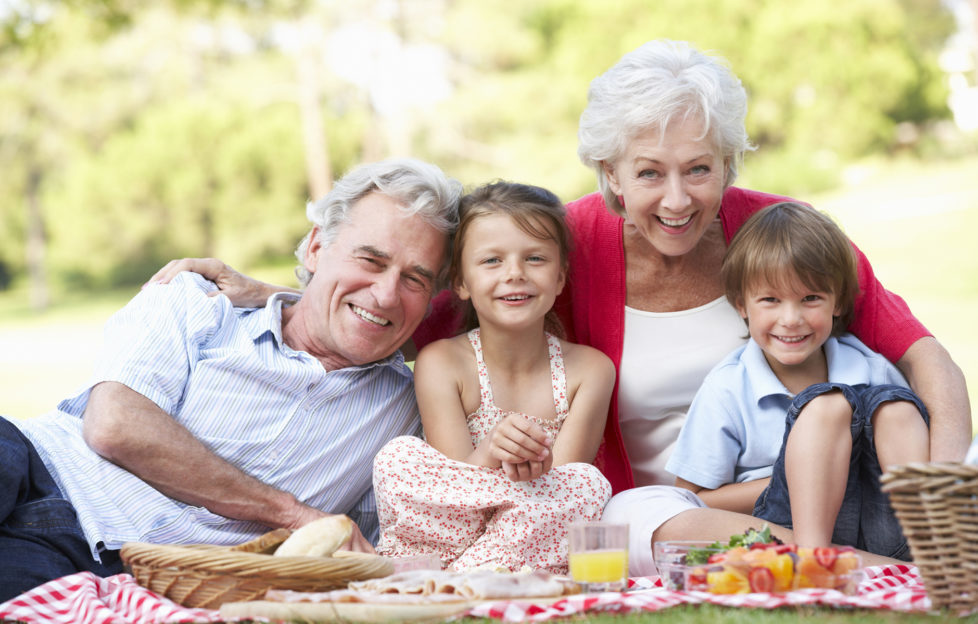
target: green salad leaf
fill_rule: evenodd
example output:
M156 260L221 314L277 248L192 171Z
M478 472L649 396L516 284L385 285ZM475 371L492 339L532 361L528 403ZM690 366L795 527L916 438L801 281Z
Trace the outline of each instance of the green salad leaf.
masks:
M750 528L742 534L738 534L731 536L726 544L716 541L703 548L691 549L687 552L685 561L686 565L701 565L706 563L711 555L729 550L736 547L741 547L749 548L752 543L782 543L777 537L772 536L769 525L765 524L761 530Z

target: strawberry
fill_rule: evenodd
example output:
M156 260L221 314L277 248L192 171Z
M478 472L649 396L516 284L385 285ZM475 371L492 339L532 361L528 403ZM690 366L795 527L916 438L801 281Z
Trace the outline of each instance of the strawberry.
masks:
M775 552L779 554L783 554L788 553L797 552L797 544L777 544L773 545Z
M726 557L726 552L721 552L719 553L715 553L710 555L707 560L707 563L711 564L716 563L722 562Z
M767 549L776 545L769 543L758 542L754 542L749 545L749 550L758 550Z
M752 592L772 592L775 587L775 579L772 571L765 567L757 567L750 570L748 577L750 588Z
M838 551L832 547L818 547L814 549L814 556L816 560L820 565L828 570L832 570L834 564L838 556Z

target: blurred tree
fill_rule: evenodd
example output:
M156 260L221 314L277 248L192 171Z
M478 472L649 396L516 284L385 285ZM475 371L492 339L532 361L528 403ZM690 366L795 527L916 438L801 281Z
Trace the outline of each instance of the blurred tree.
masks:
M148 5L131 0L13 2L0 27L0 193L15 200L0 203L0 259L16 277L27 274L27 240L52 246L32 256L36 282L43 283L40 258L47 258L54 277L93 287L142 280L163 260L180 255L216 254L244 268L259 259L286 256L304 227L301 202L325 192L331 176L358 161L409 154L437 162L449 173L472 185L499 177L545 185L569 200L596 187L592 175L576 159L576 128L590 81L624 54L651 38L685 39L727 58L750 92L749 132L760 148L748 161L742 182L764 190L801 196L832 185L846 161L905 144L899 129L944 117L944 90L935 56L953 24L940 0L826 0L820 3L783 3L772 0L698 0L653 4L640 0L595 3L584 0L360 0L350 3L321 0L173 0Z

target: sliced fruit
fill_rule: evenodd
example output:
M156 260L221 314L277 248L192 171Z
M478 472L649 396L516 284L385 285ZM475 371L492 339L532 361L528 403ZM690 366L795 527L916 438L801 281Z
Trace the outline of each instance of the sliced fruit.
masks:
M838 557L838 551L832 547L819 547L814 549L814 558L822 567L828 570L832 570L835 562Z
M748 578L751 591L756 592L772 592L775 588L775 577L771 570L766 567L757 567L750 570Z

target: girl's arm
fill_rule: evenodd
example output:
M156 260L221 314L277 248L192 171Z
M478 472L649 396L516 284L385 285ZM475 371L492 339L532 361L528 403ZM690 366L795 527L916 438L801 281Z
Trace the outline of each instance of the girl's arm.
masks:
M449 458L475 465L497 468L502 467L513 481L529 480L539 475L550 454L546 432L535 423L518 414L511 414L502 419L483 439L477 447L473 447L466 420L467 411L463 399L466 392L465 379L477 380L477 373L469 368L475 363L467 339L463 336L434 342L421 350L415 364L415 387L422 423L428 443ZM470 389L478 397L478 387Z
M613 362L597 349L563 342L563 347L570 405L568 414L562 425L553 449L553 466L576 462L593 463L603 435L616 374ZM576 391L571 391L576 385Z
M675 486L690 490L699 496L709 507L751 515L757 499L770 482L770 477L737 483L729 483L714 489L706 489L677 476Z
M462 402L464 365L458 344L451 338L432 343L420 351L414 366L416 396L426 439L432 447L452 459L472 464L499 467L500 463L473 446L466 421L466 413Z

